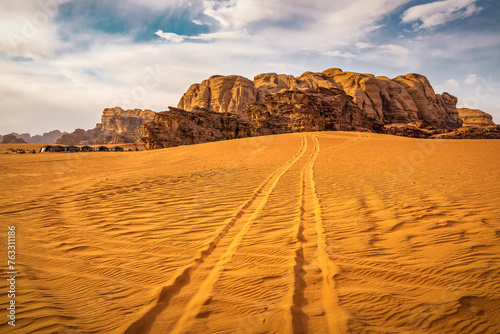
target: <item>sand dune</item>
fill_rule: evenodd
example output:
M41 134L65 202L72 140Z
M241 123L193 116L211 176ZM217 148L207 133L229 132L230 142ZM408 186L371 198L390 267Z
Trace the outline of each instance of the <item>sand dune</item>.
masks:
M363 133L323 132L251 138L145 152L14 155L0 155L0 215L5 236L9 225L17 226L17 259L16 328L19 333L500 333L500 180L500 140L431 141ZM0 331L8 331L4 308ZM0 292L4 297L8 289L4 280L0 286ZM6 249L6 238L1 239L1 249Z

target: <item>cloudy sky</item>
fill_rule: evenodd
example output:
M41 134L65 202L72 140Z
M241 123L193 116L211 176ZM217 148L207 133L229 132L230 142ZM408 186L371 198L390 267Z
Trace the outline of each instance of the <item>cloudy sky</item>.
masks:
M321 71L332 67L390 77L413 72L427 75L437 92L447 91L459 98L459 106L483 109L493 115L495 123L500 123L500 4L497 0L308 0L0 0L0 134L15 132L43 133L55 129L72 132L75 128L93 128L100 119L102 110L107 107L139 108L160 111L176 105L189 86L216 74L237 74L252 78L263 71L299 75L306 71Z

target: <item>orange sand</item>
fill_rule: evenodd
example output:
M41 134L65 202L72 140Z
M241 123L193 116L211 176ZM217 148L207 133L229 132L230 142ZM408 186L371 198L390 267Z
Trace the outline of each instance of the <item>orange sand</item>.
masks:
M2 267L5 271L7 226L15 225L17 234L16 328L19 333L500 333L500 140L462 140L432 141L362 133L328 132L261 137L143 152L0 155L0 202ZM7 281L1 280L0 332L7 331Z

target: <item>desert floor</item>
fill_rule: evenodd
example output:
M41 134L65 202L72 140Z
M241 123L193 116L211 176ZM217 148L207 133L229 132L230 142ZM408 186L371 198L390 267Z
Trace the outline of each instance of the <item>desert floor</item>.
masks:
M423 140L363 133L325 132L251 138L144 152L9 154L0 154L0 202L2 269L7 272L7 226L16 226L16 333L500 333L500 140ZM0 280L0 333L13 329L7 323L8 289L5 279Z

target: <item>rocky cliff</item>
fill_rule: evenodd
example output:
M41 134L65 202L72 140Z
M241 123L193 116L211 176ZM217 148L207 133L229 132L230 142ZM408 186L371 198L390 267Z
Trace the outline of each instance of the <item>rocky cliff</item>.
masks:
M260 129L252 125L249 121L247 117L238 114L222 113L213 112L203 108L194 110L189 112L181 109L170 107L168 111L159 112L155 115L154 120L146 123L143 128L144 134L142 139L147 149L154 149L184 145L195 144L223 140L256 136L261 134Z
M260 102L253 102L248 104L239 113L218 112L204 108L195 108L191 111L175 108L157 114L154 120L145 124L143 141L146 148L151 149L239 138L296 132L313 131L344 130L372 131L373 124L345 92L336 88L320 88L302 91L284 90L278 93L268 95Z
M254 136L310 131L344 130L371 131L374 125L344 91L337 88L328 88L318 87L302 90L282 90L274 94L269 94L259 102L251 102L238 112L218 112L204 108L195 108L191 111L187 111L177 108L172 108L168 111L158 113L153 121L145 123L143 141L147 149L159 148Z
M114 108L108 108L104 109L101 119L101 123L96 124L96 128L88 130L77 129L72 133L63 135L57 142L58 144L73 145L96 144L134 143L139 142L143 134L142 126L145 122L153 120L156 113L150 110L142 110L138 109L130 110L124 110L121 108L118 107Z
M249 104L263 102L266 97L284 91L301 91L306 92L319 88L330 89L340 89L353 98L353 102L373 121L384 124L421 122L426 128L455 129L460 127L462 122L456 108L457 98L449 94L436 94L426 77L418 74L409 74L391 79L384 77L375 77L374 75L349 72L344 72L340 69L332 68L319 73L307 72L296 78L290 75L280 75L273 73L267 73L256 76L253 81L240 76L214 76L198 84L192 85L179 101L178 108L189 111L195 108L205 108L209 111L239 113L246 109Z

